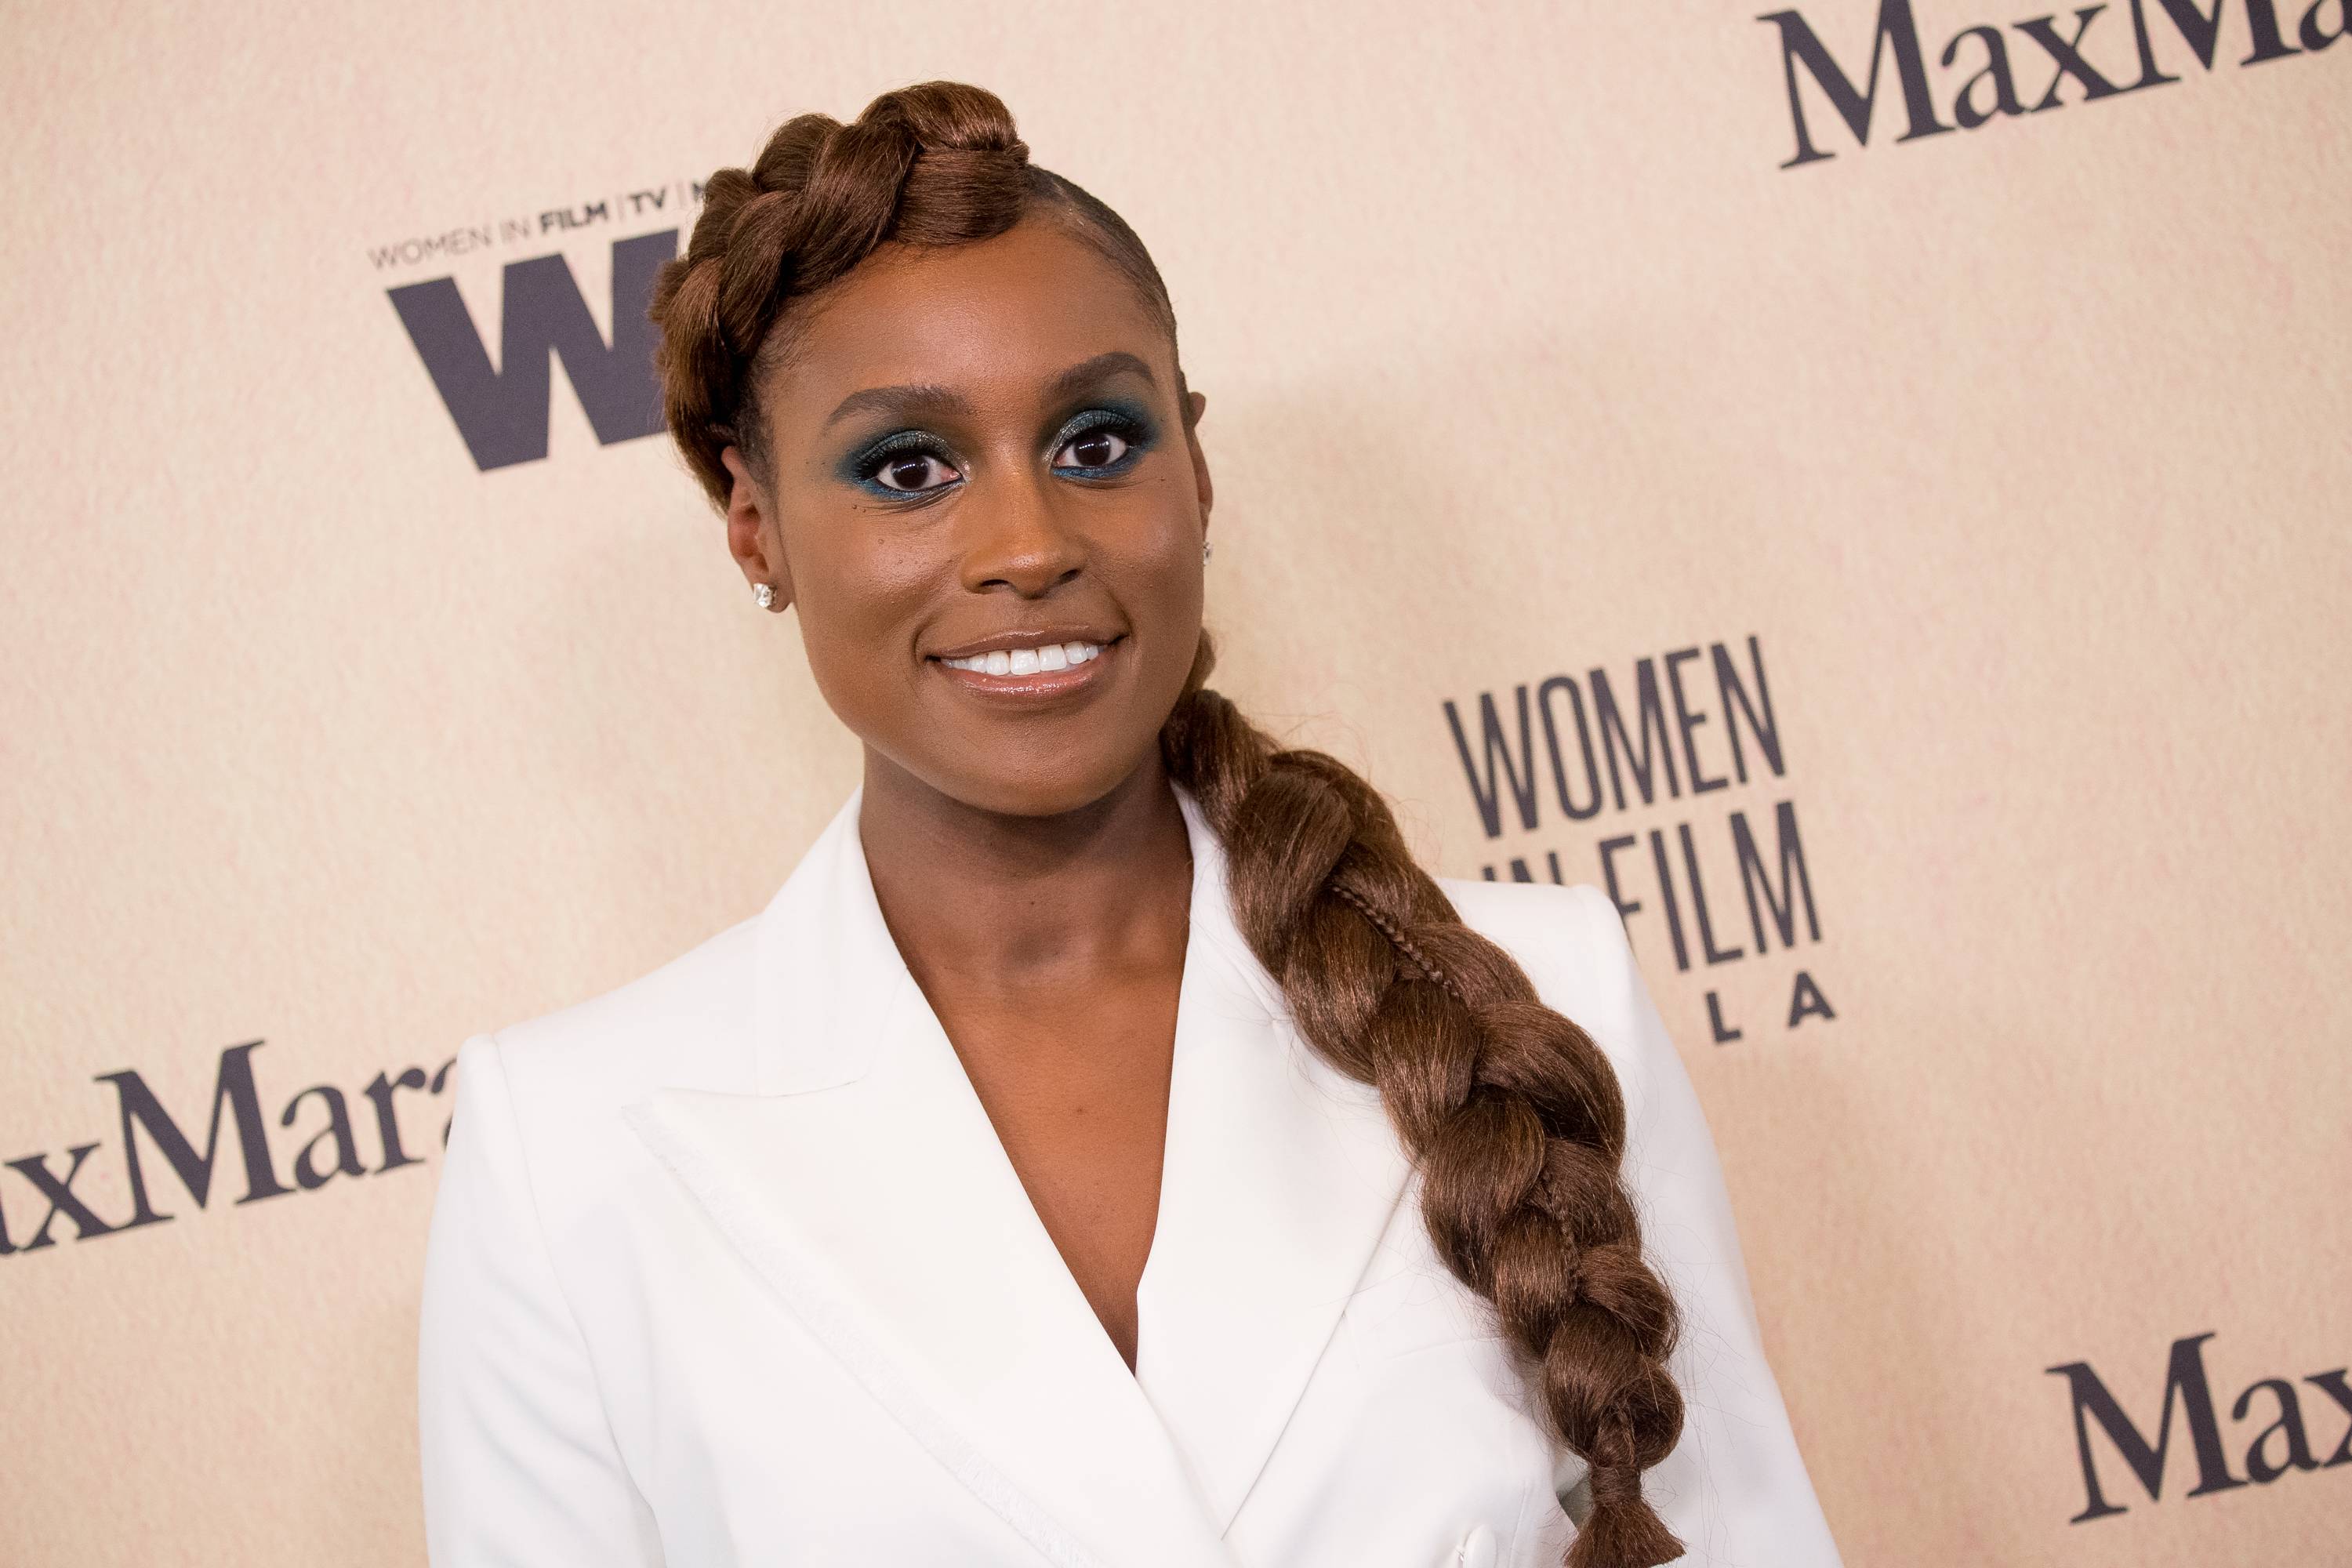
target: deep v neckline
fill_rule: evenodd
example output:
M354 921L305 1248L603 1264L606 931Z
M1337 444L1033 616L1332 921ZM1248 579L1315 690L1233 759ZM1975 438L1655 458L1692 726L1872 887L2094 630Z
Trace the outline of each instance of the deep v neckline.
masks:
M986 1124L997 1154L1025 1198L1031 1214L1072 1286L1087 1300L1098 1327L1131 1375L1139 1374L1144 1352L1143 1289L1159 1250L1160 1217L1165 1205L1170 1175L1167 1158L1175 1111L1173 1091L1179 1043L1184 1037L1187 983L1194 955L1189 900L1197 895L1198 856L1188 852L1184 952L1179 962L1175 994L1169 1016L1166 1052L1168 1069L1157 1090L1160 1158L1151 1177L1150 1207L1141 1264L1136 1268L1131 1289L1120 1293L1133 1329L1133 1360L1129 1360L1114 1326L1086 1286L1087 1266L1071 1261L1076 1237L1066 1246L1048 1211L1072 1173L1045 1163L1025 1169L1014 1148L1031 1140L1019 1131L1008 1139L1007 1121L989 1107L990 1095L974 1077L972 1060L961 1047L892 937L892 947L907 985L904 1005L919 1010L920 1026L953 1061L981 1120ZM1004 1097L1016 1102L1024 1098L1016 1091Z
M756 922L744 1091L656 1090L625 1115L783 1304L943 1463L1055 1563L1222 1563L1218 1544L1272 1454L1406 1191L1411 1170L1374 1093L1320 1063L1297 1037L1276 985L1248 951L1230 913L1223 848L1181 790L1194 864L1156 1226L1137 1293L1138 1364L1129 1373L1038 1220L956 1055L887 930L867 876L854 795ZM1053 1521L1065 1521L1093 1551L1066 1554Z

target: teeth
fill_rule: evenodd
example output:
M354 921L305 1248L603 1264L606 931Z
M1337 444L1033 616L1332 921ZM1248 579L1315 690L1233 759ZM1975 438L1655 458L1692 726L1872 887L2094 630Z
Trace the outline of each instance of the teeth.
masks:
M952 668L995 676L1022 676L1072 668L1090 661L1101 654L1104 646L1077 640L1064 644L1008 650L1002 649L961 658L950 658L942 661Z

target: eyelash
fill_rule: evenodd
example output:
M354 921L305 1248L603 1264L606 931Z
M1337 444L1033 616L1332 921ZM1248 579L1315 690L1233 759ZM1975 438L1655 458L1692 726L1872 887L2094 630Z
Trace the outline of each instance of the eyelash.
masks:
M906 430L882 439L856 458L850 468L852 477L868 489L893 501L907 501L929 498L950 487L945 484L918 492L881 484L878 477L890 461L904 457L931 457L951 469L950 457L944 446L928 433Z
M1152 424L1139 414L1117 409L1096 409L1084 412L1066 423L1054 438L1053 451L1056 455L1074 443L1089 436L1105 433L1118 437L1126 444L1126 452L1110 463L1097 468L1074 466L1066 471L1098 477L1118 473L1133 465L1152 446L1155 433Z
M1073 417L1055 435L1051 450L1056 455L1077 440L1103 432L1115 436L1126 443L1126 450L1112 463L1097 468L1073 465L1055 471L1090 479L1112 477L1133 466L1153 444L1154 432L1149 422L1135 415L1114 409L1091 409ZM931 499L961 482L961 478L919 490L910 490L882 485L878 477L891 460L907 456L930 457L950 470L955 467L950 453L938 438L923 431L903 431L883 438L856 458L850 467L851 477L870 490L897 503Z

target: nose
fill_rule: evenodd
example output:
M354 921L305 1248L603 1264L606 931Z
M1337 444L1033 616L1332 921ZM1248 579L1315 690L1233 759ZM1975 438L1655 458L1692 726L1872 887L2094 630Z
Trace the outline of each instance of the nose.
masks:
M1080 574L1087 558L1085 540L1058 509L1050 485L1030 480L989 486L993 494L973 494L960 518L962 584L971 592L1009 591L1024 598L1043 597Z

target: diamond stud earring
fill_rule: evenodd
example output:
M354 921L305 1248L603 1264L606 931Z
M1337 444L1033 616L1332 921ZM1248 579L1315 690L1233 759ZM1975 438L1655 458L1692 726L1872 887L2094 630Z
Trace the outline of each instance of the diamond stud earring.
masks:
M1204 564L1208 563L1212 557L1213 546L1212 542L1204 540L1203 546L1203 561Z
M775 599L775 591L770 584L761 583L754 585L753 593L755 603L761 610L772 608Z

